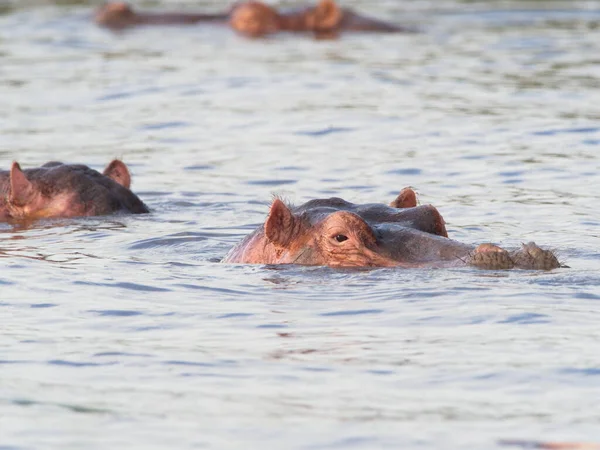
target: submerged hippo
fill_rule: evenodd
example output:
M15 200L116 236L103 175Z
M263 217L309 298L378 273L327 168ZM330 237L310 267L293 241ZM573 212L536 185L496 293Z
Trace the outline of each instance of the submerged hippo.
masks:
M169 25L192 24L203 22L207 22L226 23L229 17L229 13L217 14L177 13L173 12L135 12L126 2L109 2L100 7L96 12L94 18L95 22L100 25L108 28L119 29L142 25Z
M408 32L412 30L361 15L348 8L340 8L334 0L320 0L315 7L308 7L286 12L279 12L275 9L261 2L251 1L237 5L231 12L230 23L232 28L242 34L252 37L257 37L281 31L298 32L311 32L319 36L334 36L343 31L365 32Z
M17 162L13 163L10 171L0 171L0 222L15 220L32 220L46 218L103 215L118 212L125 212L137 214L150 212L145 204L130 190L131 178L127 167L121 160L113 160L102 173L83 165L65 164L58 162L50 162L38 168L22 170Z
M179 13L167 12L160 13L136 12L125 2L111 2L104 5L95 13L95 20L97 24L114 29L123 29L128 27L144 25L193 24L203 22L228 24L236 31L246 36L257 37L281 31L302 32L312 32L319 36L333 36L342 31L401 32L405 32L410 30L358 14L350 9L339 7L334 0L320 0L316 6L303 8L291 11L281 12L261 2L251 1L235 4L228 12L213 14Z
M336 198L313 200L298 207L290 207L279 199L275 199L264 224L248 236L230 251L223 261L229 263L283 264L325 265L335 267L377 266L386 267L454 267L470 265L488 269L507 269L514 268L547 270L560 267L558 260L551 251L541 249L533 243L523 245L521 249L510 252L491 244L483 244L476 247L448 239L442 215L432 205L416 206L416 198L413 191L407 188L388 206L381 204L358 205Z

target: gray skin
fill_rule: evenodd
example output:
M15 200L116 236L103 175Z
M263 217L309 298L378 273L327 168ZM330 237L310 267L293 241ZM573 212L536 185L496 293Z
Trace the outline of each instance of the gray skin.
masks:
M400 202L400 209L397 201L392 202L392 206L377 204L356 205L337 198L310 201L296 208L287 206L279 199L275 200L265 223L234 247L222 261L228 263L327 265L333 267L452 267L471 266L489 269L509 269L513 268L549 270L561 266L554 254L531 243L511 252L491 244L475 246L461 243L447 238L443 218L433 206L413 206Z
M103 174L84 165L50 162L38 168L22 170L17 162L13 163L10 171L0 171L0 222L13 221L27 221L45 218L64 217L91 216L123 212L136 214L149 212L148 208L130 189L131 178L126 165L118 160L114 160L107 167Z
M395 207L375 203L367 204L355 204L335 197L327 199L318 199L309 201L304 204L293 209L294 214L304 216L314 223L336 211L346 211L356 214L368 223L394 224L403 228L408 228L422 231L426 233L447 237L444 219L433 205L411 206L407 207L403 206Z

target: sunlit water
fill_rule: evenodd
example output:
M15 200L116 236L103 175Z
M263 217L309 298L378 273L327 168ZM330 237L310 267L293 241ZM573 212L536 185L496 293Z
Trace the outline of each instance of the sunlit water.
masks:
M499 448L499 439L549 439L600 441L600 212L600 12L594 2L345 2L373 15L422 28L416 35L348 35L335 42L286 35L259 41L245 40L218 26L142 29L115 35L90 24L91 4L56 6L43 1L6 4L0 19L0 167L7 168L13 159L30 168L51 160L86 163L100 170L115 156L131 165L134 189L153 211L148 215L46 221L23 230L0 224L0 449L295 448ZM531 240L555 250L570 268L549 272L456 270L334 270L326 268L243 266L218 264L230 247L264 220L273 193L297 203L336 195L352 202L387 202L409 184L418 190L421 202L436 204L446 219L451 237L468 243L496 242L508 247ZM179 8L217 10L225 5L179 1ZM169 3L137 5L169 9Z

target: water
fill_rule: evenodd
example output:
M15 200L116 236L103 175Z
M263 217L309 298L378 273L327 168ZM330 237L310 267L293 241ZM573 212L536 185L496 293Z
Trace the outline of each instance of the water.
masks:
M0 167L7 168L13 159L30 168L52 160L82 162L101 170L113 157L121 157L133 170L133 188L153 211L150 215L44 221L24 230L0 224L0 449L199 448L500 448L501 439L599 440L600 354L599 350L600 142L600 11L596 2L389 2L346 1L372 15L421 27L425 33L405 36L348 35L338 41L315 41L296 35L258 41L245 40L220 27L154 28L114 35L89 24L91 5L81 2L29 2L6 4L0 21ZM229 248L264 220L274 192L296 203L337 195L353 202L387 202L409 184L418 190L421 202L435 204L447 220L450 237L469 243L494 242L509 246L532 240L555 249L570 268L545 273L456 270L334 270L326 268L219 265ZM219 3L179 2L179 8L219 10ZM164 2L143 5L168 9L177 5Z

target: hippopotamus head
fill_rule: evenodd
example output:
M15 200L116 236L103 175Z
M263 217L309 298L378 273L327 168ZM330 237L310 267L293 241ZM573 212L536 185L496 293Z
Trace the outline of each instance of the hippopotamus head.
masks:
M315 7L303 8L299 10L282 13L259 1L251 1L235 5L230 14L230 24L233 29L246 36L257 37L281 31L307 31L316 32L334 29L339 25L342 17L342 11L333 0L321 0Z
M105 4L98 9L95 14L94 19L97 24L107 27L116 29L125 28L136 23L136 14L126 2L111 2Z
M244 35L252 37L262 36L280 31L305 32L312 32L318 37L335 37L339 31L399 32L414 31L403 27L399 27L392 24L362 15L347 8L342 8L333 0L319 0L315 6L307 7L285 12L279 12L273 8L259 1L251 1L235 5L230 13L230 24L232 28Z
M552 251L539 249L534 243L525 244L521 249L509 252L492 244L467 245L448 238L444 221L437 209L430 205L416 206L415 192L407 188L388 206L381 204L355 204L336 198L313 200L298 207L291 207L279 199L274 199L265 223L231 250L223 262L242 263L324 265L336 267L453 267L469 265L486 269L551 269L561 266Z
M361 266L417 266L429 261L446 260L468 253L468 247L448 239L443 218L432 205L416 206L416 198L413 189L405 189L389 206L382 204L355 204L336 198L313 200L295 208L287 205L279 199L274 200L264 225L235 247L225 259L226 262L267 263L292 263L312 265L326 265L336 267Z
M131 179L128 168L122 161L114 160L106 168L102 174L84 165L64 164L57 162L50 162L39 168L22 170L17 162L13 162L10 171L0 171L0 221L15 220L31 220L43 218L102 215L119 211L125 211L133 213L144 213L149 211L138 197L129 190Z
M318 37L335 37L339 31L366 31L391 32L408 31L402 28L361 15L347 8L340 8L334 0L319 0L315 6L305 7L289 11L281 12L259 1L252 0L235 4L226 12L215 14L204 14L181 12L136 12L127 3L119 1L106 3L95 12L95 22L99 25L116 30L121 30L132 26L145 25L174 25L193 24L202 22L215 23L229 23L232 28L242 34L251 37L259 37L280 31L303 32L312 32Z
M268 217L264 225L265 238L274 246L278 262L326 265L335 267L352 266L393 266L413 263L404 259L398 250L401 234L406 234L407 228L402 216L393 217L380 206L374 211L375 206L360 210L345 205L335 199L330 199L329 206L324 202L323 206L312 205L294 212L278 198L273 203ZM443 221L440 215L432 211L410 211L418 221L425 218L420 214L428 214L426 220L428 228L443 230ZM414 234L415 230L411 229L410 233Z

